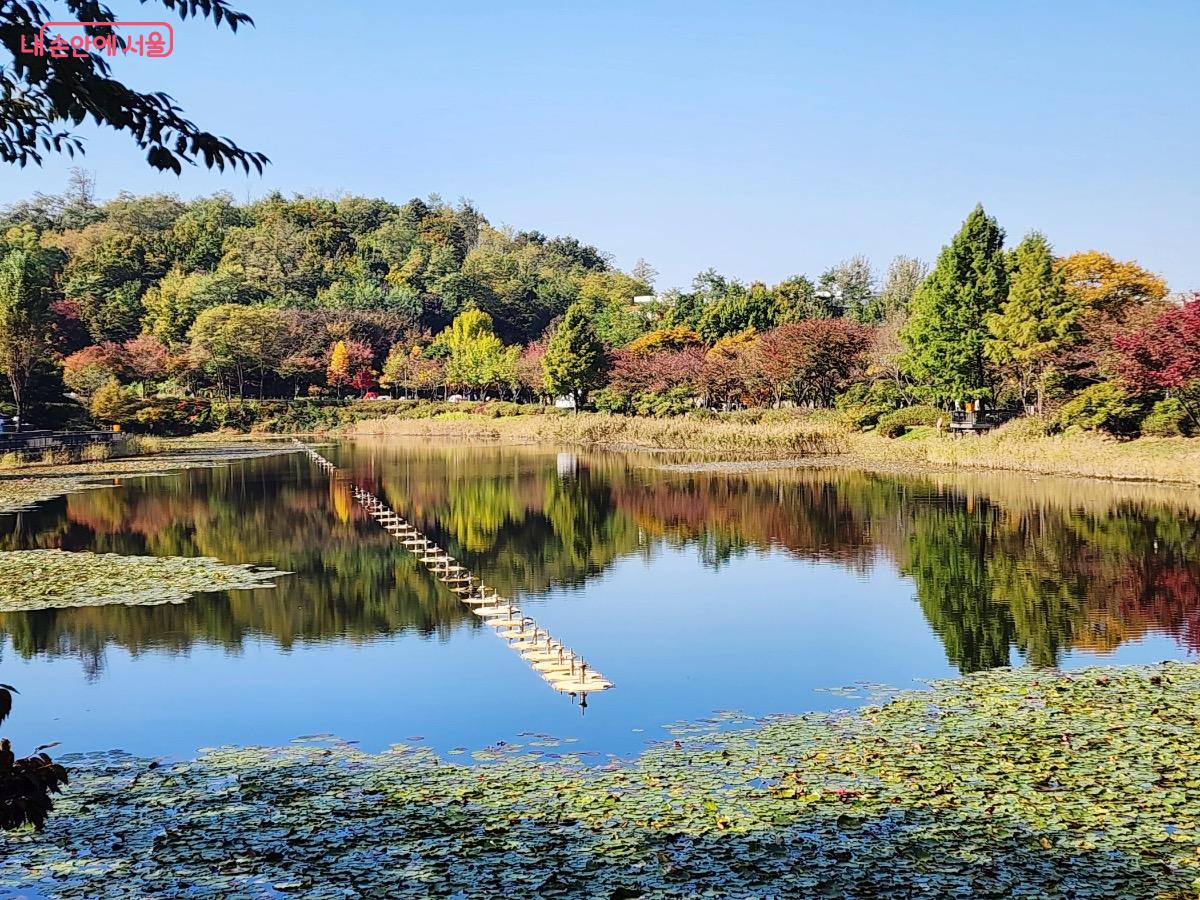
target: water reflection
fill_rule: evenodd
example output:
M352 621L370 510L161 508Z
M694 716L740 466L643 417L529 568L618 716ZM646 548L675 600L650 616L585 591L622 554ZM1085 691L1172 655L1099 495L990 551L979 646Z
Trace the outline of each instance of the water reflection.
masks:
M1200 651L1200 507L1194 494L1144 487L1006 477L905 477L846 471L731 475L661 471L639 457L535 449L359 443L327 451L334 461L505 595L520 596L583 585L624 557L651 558L661 548L693 548L703 566L716 571L753 551L778 551L868 577L883 563L911 579L920 609L954 667L965 672L1009 663L1014 649L1037 665L1053 665L1069 650L1109 651L1153 631L1169 636L1186 652ZM296 573L273 590L239 592L172 606L62 609L0 615L0 629L22 657L76 655L94 676L103 671L105 647L185 653L198 642L235 650L250 638L267 638L286 649L298 643L363 642L410 631L443 639L472 620L464 607L355 505L344 486L329 482L304 456L254 459L225 468L192 470L175 477L132 480L117 490L91 490L47 503L34 511L0 518L0 549L58 548L130 554L205 556L271 565Z

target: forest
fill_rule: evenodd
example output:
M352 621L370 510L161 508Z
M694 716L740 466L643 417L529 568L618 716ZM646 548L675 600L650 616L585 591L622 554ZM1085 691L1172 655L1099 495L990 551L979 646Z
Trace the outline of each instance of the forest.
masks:
M1200 295L1171 294L1163 278L1096 249L1059 257L1047 237L1034 231L1011 246L1000 223L976 206L931 265L899 255L880 273L861 255L836 263L815 277L796 275L771 286L703 270L688 289L655 290L655 271L642 259L627 273L616 268L610 255L576 238L494 226L469 200L450 204L435 196L398 205L381 199L268 196L242 205L225 193L187 201L165 194L97 200L90 177L77 170L62 195L40 195L0 210L0 364L5 374L0 410L38 427L119 425L129 430L168 434L250 424L241 412L252 399L340 405L359 398L488 399L538 404L569 396L576 407L649 416L773 406L838 409L849 425L895 434L936 421L955 404L980 403L1033 416L1044 430L1086 429L1122 436L1191 434L1200 431Z

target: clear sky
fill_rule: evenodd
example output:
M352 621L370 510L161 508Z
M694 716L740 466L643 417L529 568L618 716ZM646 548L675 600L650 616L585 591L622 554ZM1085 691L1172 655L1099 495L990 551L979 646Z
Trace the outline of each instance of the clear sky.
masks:
M998 217L1012 240L1037 227L1064 253L1095 247L1164 274L1174 290L1200 289L1200 72L1194 60L1200 32L1200 2L1085 0L911 0L907 2L656 2L652 0L457 2L236 0L258 26L237 35L192 21L177 27L176 53L167 60L120 60L116 71L140 87L167 90L200 125L273 158L265 175L156 174L128 138L82 128L100 193L170 191L189 196L225 189L242 199L267 192L360 193L399 201L432 193L473 199L493 223L570 234L612 252L623 269L642 256L660 271L659 288L683 284L706 266L748 280L813 274L854 253L866 253L880 270L898 252L931 259L977 201ZM72 161L54 158L41 169L0 168L0 203L62 188ZM117 13L146 18L152 9L127 0L109 0Z

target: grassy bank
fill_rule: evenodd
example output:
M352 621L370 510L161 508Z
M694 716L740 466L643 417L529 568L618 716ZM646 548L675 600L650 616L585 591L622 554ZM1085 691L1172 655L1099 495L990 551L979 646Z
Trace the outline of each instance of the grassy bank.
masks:
M915 463L939 467L1020 471L1029 473L1070 475L1112 479L1143 480L1200 484L1200 438L1144 438L1122 441L1087 433L1031 436L1014 426L1006 426L989 435L962 438L926 433L892 440L868 434L854 436L851 445L854 453L870 460Z
M799 416L763 414L720 417L683 416L667 418L630 417L597 413L549 415L524 415L494 418L462 413L453 413L424 419L393 417L355 423L342 432L349 435L417 435L447 437L478 437L496 440L658 450L696 451L751 459L825 455L843 452L848 448L847 433L837 422Z
M352 436L409 435L445 438L569 444L614 448L632 448L698 454L717 460L801 460L806 464L832 464L899 469L954 468L1007 470L1037 473L1200 484L1200 438L1146 438L1122 442L1090 433L1051 436L1035 434L1018 421L985 436L954 437L920 427L897 439L856 431L834 415L770 410L728 414L698 414L667 418L624 417L598 413L493 416L453 411L435 412L427 417L391 416L348 424L341 433Z
M114 752L71 759L72 781L44 833L8 836L0 870L0 885L53 897L195 896L720 897L1195 897L1200 876L1200 666L1175 663L1152 667L1094 669L1068 674L1039 670L998 670L899 694L887 703L844 716L773 717L748 727L731 716L674 729L674 739L652 747L631 763L590 766L547 739L528 747L508 745L476 754L486 765L452 763L407 745L374 756L342 744L215 750L192 762L161 766Z

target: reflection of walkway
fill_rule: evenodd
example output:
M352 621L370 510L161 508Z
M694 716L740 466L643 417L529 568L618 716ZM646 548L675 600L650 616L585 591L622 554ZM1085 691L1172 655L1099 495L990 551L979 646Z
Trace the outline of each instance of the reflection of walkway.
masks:
M596 672L581 658L523 613L513 600L502 597L397 514L371 493L349 482L356 501L386 530L425 565L431 574L453 591L472 612L490 626L555 690L579 696L585 703L587 694L612 688L612 683ZM335 466L314 450L297 442L315 463L334 478L342 477Z

